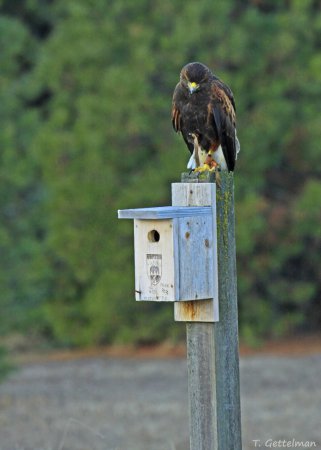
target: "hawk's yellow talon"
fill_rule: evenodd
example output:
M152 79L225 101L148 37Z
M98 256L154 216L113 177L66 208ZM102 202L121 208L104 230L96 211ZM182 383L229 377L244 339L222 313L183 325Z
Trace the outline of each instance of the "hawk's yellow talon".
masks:
M210 166L207 164L203 164L205 165L196 168L195 171L196 172L203 172L208 171L210 170Z

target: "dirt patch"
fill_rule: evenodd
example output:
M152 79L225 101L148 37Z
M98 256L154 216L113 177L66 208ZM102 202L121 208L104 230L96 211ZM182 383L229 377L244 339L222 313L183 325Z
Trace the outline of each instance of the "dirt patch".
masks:
M98 358L102 357L115 358L136 358L140 359L161 358L186 358L186 346L183 344L173 345L165 342L165 344L148 346L110 346L68 350L56 350L41 352L27 351L23 352L19 351L14 353L12 357L13 361L19 365L49 361L69 361L87 358ZM241 343L240 346L240 356L266 355L285 356L306 356L321 353L321 335L316 335L300 336L278 340L269 340L256 347L251 347Z
M240 352L241 356L252 355L298 356L304 356L317 354L321 354L321 335L317 334L312 335L297 336L290 338L267 341L257 348L252 348L243 344L240 348Z
M52 354L48 361L43 354L38 362L26 362L0 386L0 450L187 450L189 446L187 372L185 356L178 358L174 355L152 358L146 349L138 354L116 356L78 353L72 356L66 352ZM291 440L315 442L320 450L321 370L321 353L308 356L273 356L265 354L249 355L241 358L241 383L243 450L256 449L255 440L260 440L263 449L268 440Z

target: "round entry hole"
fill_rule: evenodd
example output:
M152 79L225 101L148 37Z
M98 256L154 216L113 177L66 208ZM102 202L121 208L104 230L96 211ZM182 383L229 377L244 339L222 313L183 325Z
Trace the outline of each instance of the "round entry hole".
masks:
M159 242L160 238L160 235L158 231L156 230L152 230L148 232L148 240L151 242Z

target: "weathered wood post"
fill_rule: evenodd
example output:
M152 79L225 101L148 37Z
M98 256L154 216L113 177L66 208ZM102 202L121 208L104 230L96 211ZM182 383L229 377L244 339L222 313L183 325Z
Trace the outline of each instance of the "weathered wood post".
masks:
M235 237L234 196L233 173L220 172L220 181L216 191L218 270L219 322L213 322L211 309L213 304L212 300L205 300L197 303L197 314L195 314L196 302L185 302L175 303L175 320L186 321L188 376L190 419L190 450L238 450L242 449L241 436L241 425L239 379L238 326ZM195 190L192 183L199 182L199 178L194 175L183 174L184 189L173 184L173 206L207 206L213 199L203 193L208 189L204 183L204 188ZM203 181L210 181L208 177Z
M191 175L183 174L183 183L172 183L172 206L123 210L118 211L119 218L134 218L135 254L135 295L137 301L174 301L175 321L186 321L187 339L187 351L190 421L190 442L191 450L241 450L241 433L239 379L238 335L234 216L233 173L221 172L217 189L213 174Z

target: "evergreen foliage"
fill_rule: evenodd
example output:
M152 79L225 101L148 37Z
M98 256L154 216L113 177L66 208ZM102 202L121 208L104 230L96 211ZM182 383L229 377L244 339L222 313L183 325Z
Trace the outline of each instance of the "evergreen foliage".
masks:
M236 100L241 151L235 173L240 323L242 336L252 341L259 336L278 335L320 326L320 257L317 249L320 244L320 141L321 56L318 52L321 34L321 14L318 0L240 1L235 0L190 2L166 0L106 1L100 0L30 0L23 2L8 0L0 2L0 81L1 210L0 235L1 331L7 333L14 329L41 334L61 345L88 345L110 342L150 342L177 338L185 332L181 326L173 323L172 305L138 304L134 302L132 223L117 220L116 209L170 204L170 183L178 180L189 158L184 143L171 129L170 117L171 97L181 68L187 61L203 61L233 89Z

